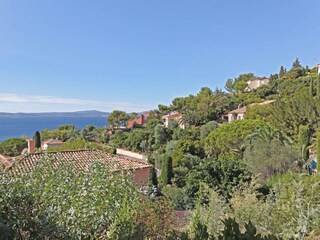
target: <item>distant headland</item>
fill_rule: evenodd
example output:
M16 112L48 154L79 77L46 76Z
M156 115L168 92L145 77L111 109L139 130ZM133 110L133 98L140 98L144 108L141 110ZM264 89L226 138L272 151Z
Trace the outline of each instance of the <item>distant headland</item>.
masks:
M16 113L0 112L0 117L13 117L11 118L20 117L108 117L110 113L106 112L99 111L95 110L87 110L85 111L65 112L52 112L32 113L26 113L20 112Z

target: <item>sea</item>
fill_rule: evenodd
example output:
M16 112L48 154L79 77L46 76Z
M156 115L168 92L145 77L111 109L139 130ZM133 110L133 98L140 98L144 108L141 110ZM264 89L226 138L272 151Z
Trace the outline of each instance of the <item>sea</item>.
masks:
M75 125L77 129L81 130L88 125L92 125L99 128L107 126L107 117L0 117L0 142L5 140L9 138L20 137L32 137L36 131L40 131L46 129L54 129L62 125L69 124Z

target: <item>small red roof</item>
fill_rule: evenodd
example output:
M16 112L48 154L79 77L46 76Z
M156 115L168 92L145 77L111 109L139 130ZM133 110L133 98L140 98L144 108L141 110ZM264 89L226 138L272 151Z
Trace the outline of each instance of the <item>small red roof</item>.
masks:
M135 124L136 125L143 125L147 123L146 119L148 118L149 114L150 113L143 113L142 115L137 118L133 119L128 121L127 126L127 128L133 128Z

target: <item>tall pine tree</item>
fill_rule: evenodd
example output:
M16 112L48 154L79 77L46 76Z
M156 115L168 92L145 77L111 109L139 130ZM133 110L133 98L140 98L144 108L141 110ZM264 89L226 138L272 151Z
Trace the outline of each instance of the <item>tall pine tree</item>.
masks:
M279 73L279 77L282 78L285 76L286 72L285 68L282 66L281 65Z

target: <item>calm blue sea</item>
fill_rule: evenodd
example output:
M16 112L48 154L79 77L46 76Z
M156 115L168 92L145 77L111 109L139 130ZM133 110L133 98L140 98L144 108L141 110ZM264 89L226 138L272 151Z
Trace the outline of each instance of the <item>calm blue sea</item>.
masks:
M86 125L92 125L98 127L102 127L106 126L107 122L106 117L14 117L16 118L8 117L0 117L0 141L2 141L9 138L26 136L31 137L33 136L35 131L40 131L44 129L53 129L65 124L72 124L76 126L79 130L83 129Z

